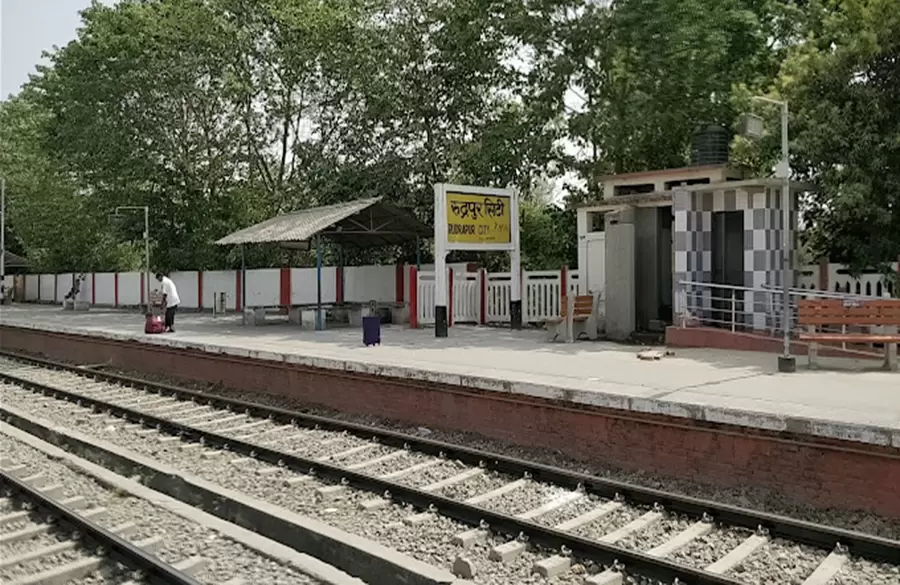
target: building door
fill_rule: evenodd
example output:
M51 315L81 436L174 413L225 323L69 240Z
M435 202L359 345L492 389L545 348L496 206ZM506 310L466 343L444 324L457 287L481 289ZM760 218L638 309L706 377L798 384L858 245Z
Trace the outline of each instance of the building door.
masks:
M725 211L713 213L712 232L712 283L725 286L713 289L713 306L715 323L725 327L736 327L743 322L743 293L727 287L744 287L744 211Z
M605 232L589 233L586 241L587 275L579 275L581 294L602 293L605 291L605 280L606 276L605 271Z

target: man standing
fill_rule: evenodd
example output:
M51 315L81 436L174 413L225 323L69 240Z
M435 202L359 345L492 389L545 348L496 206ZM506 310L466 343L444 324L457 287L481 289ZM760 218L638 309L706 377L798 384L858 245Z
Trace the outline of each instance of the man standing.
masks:
M180 302L176 286L171 279L158 272L155 278L161 283L163 296L162 304L165 309L165 331L174 333L174 322L176 310Z

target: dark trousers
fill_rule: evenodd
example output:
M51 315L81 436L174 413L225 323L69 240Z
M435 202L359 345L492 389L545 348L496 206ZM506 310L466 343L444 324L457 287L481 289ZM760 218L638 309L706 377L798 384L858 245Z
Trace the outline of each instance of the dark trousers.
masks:
M177 306L173 306L171 307L167 307L165 313L165 325L166 329L171 329L174 325L175 315L177 310Z

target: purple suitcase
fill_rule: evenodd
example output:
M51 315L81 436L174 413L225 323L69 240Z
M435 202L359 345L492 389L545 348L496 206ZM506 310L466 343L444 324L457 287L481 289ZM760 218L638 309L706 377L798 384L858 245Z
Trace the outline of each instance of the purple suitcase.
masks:
M365 346L376 345L380 345L381 321L380 316L376 315L374 316L366 316L362 318L363 342Z

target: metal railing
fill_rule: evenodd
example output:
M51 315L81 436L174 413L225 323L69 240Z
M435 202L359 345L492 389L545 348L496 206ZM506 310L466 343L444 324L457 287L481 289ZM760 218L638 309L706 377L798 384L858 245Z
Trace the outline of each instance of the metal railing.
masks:
M748 287L690 281L680 281L676 284L675 305L675 324L682 327L703 326L728 329L733 332L751 332L775 335L782 335L784 331L783 288L774 286ZM791 318L787 331L792 334L798 332L797 310L798 302L803 299L851 299L863 301L879 299L884 297L797 288L790 288L789 293ZM840 332L846 332L846 328L840 328Z

